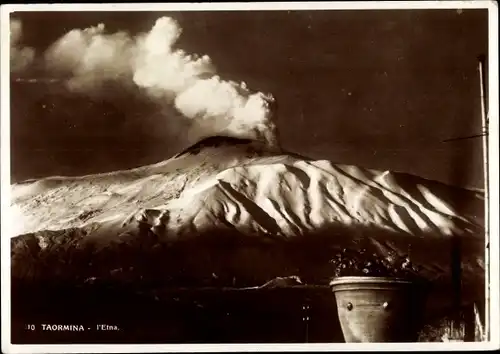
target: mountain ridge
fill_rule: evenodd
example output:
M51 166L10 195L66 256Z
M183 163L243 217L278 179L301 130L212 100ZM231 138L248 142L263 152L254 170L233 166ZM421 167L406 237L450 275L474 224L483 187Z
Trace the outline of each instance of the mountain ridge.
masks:
M191 267L204 274L204 268L216 267L219 273L228 272L258 276L264 282L275 276L297 275L289 272L298 267L311 276L324 274L327 254L319 255L346 246L359 248L359 242L366 243L377 253L407 253L410 249L418 264L425 264L429 277L449 276L451 271L450 259L442 256L450 253L450 243L458 237L463 244L463 263L465 276L469 281L479 282L484 269L484 197L482 193L470 191L410 175L333 163L326 160L313 160L275 150L269 151L262 143L213 137L199 143L168 160L134 169L76 177L53 177L12 186L12 202L11 211L13 252L53 253L65 258L69 249L93 249L92 254L123 247L133 254L137 262L151 252L161 252L154 256L146 256L156 260L152 267L165 267L174 272ZM162 252L166 252L177 259L178 265L159 266L166 261ZM25 274L23 262L15 262L15 274ZM184 251L169 253L163 250L173 245ZM192 258L199 259L200 264L194 266ZM185 254L186 259L180 259L178 254Z
M403 198L418 196L420 205L431 207L450 208L449 204L460 204L460 208L468 203L460 203L460 196L453 196L454 192L471 199L474 195L478 201L482 199L481 193L468 190L404 173L374 170L350 165L334 164L325 160L317 161L283 151L266 150L265 144L246 139L216 136L203 139L170 159L154 164L126 170L75 177L64 177L56 176L35 180L28 180L12 185L13 199L13 206L29 205L29 199L48 195L50 200L56 199L54 193L70 193L74 195L91 191L101 194L101 199L111 196L119 190L118 194L125 194L133 189L135 184L141 184L140 192L147 198L153 194L158 195L162 192L154 193L148 182L161 182L162 186L171 186L178 189L174 195L180 196L186 188L196 190L204 185L197 183L211 177L214 182L222 179L226 176L234 179L227 170L232 169L232 173L237 175L255 173L254 180L265 177L266 172L271 169L285 181L287 176L296 176L295 185L307 187L311 180L309 173L319 173L326 183L337 183L335 187L338 191L345 192L338 183L340 177L345 183L349 182L358 192L364 188L373 188L372 192L390 193L396 189ZM443 206L426 185L447 195ZM321 184L316 192L316 196L329 192ZM128 184L129 188L115 188L109 192L110 186L118 186ZM479 215L474 215L476 221L480 223L483 218ZM280 180L274 180L275 184L279 185ZM246 178L244 182L248 184L250 179ZM341 205L346 200L338 200ZM431 203L427 198L433 198Z

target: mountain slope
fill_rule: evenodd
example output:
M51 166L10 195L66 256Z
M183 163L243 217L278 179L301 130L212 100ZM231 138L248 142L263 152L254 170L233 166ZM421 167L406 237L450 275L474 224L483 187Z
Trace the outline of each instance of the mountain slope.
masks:
M32 239L40 250L56 239L53 234L68 234L68 230L82 230L77 243L89 243L105 248L118 242L140 245L170 244L174 241L198 242L189 251L191 255L206 246L197 246L210 239L219 239L217 249L230 249L231 262L242 263L247 273L255 272L266 278L267 266L277 270L277 264L283 264L282 269L291 269L300 263L305 265L322 252L359 242L366 242L377 252L412 253L412 257L425 266L430 277L450 275L449 255L452 236L460 237L464 245L463 266L467 278L481 278L484 271L484 234L482 209L484 201L481 193L457 188L405 174L367 169L324 161L314 161L295 155L270 150L256 142L220 137L211 137L164 162L131 170L78 177L54 177L12 185L12 235ZM281 250L264 261L258 258L276 246ZM244 246L245 242L258 242L257 249ZM239 254L236 245L242 249L252 249L251 253ZM301 246L291 251L287 248L293 242Z
M12 202L14 222L12 236L43 230L56 230L71 227L79 227L96 222L101 223L121 218L161 201L166 201L179 196L183 190L212 175L218 171L243 162L252 153L256 156L266 155L259 143L246 144L244 148L231 142L220 149L216 145L198 154L191 153L156 164L123 171L78 177L51 177L38 180L31 180L12 185Z
M292 236L332 223L355 223L401 230L410 234L417 234L430 231L445 235L456 233L475 233L483 221L481 214L482 193L463 190L404 174L366 169L323 161L310 161L290 155L280 155L267 151L257 143L243 140L236 144L233 138L215 140L210 138L171 159L157 164L125 171L79 177L53 177L12 185L12 203L15 219L13 236L43 230L54 230L124 219L131 214L155 214L160 210L191 220L196 213L216 214L216 219L225 219L236 227L260 223L259 215L253 215L251 210L260 210L262 217L276 220L279 229L269 230L261 225L252 228ZM470 204L475 203L475 209L461 215ZM208 226L202 222L197 227Z

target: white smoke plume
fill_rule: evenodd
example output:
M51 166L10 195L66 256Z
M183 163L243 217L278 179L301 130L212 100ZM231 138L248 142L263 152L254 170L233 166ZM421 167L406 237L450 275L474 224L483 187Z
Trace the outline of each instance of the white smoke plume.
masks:
M22 24L19 20L15 19L10 19L10 69L11 73L17 74L22 72L30 66L34 60L35 56L35 52L34 48L22 46L21 42L22 36Z
M226 81L217 76L215 67L207 55L189 54L174 47L183 30L173 18L163 17L158 19L152 29L147 33L132 36L125 32L106 33L104 24L82 30L76 29L69 32L54 43L45 54L46 67L50 72L66 78L68 87L74 91L92 93L98 92L111 83L118 83L125 86L132 85L140 89L156 101L164 105L172 105L184 116L190 120L189 140L196 140L202 137L216 134L263 140L273 147L278 147L276 128L272 120L274 99L271 95L250 91L243 82ZM174 124L166 121L165 124Z

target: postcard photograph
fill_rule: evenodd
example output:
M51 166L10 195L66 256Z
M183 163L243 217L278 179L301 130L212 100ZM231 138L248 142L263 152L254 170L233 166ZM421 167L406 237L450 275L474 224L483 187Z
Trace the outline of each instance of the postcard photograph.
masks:
M55 345L143 345L299 345L385 343L485 343L491 341L491 280L499 275L491 270L490 243L498 246L498 229L492 228L490 196L499 190L491 181L490 126L499 119L491 111L498 103L491 71L497 55L491 48L493 2L479 1L469 6L376 8L295 6L199 7L83 6L12 7L2 15L2 295L10 297L2 312L2 327L8 326L9 352Z

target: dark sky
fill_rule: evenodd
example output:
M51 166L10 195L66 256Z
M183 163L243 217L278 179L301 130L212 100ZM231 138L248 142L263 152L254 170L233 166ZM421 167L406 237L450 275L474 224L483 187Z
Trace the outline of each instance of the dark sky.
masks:
M148 31L157 18L165 15L175 18L184 30L178 45L188 52L210 55L221 78L246 82L250 88L274 93L278 103L277 121L282 147L315 158L369 167L406 172L460 186L483 187L482 143L480 138L441 142L446 139L481 134L481 125L477 55L487 54L487 10L429 10L293 11L199 12L17 13L12 16L23 22L23 43L43 52L47 46L69 30L105 23L109 30ZM77 174L98 172L156 162L174 155L156 129L150 129L155 108L124 93L120 102L114 99L89 102L89 98L70 96L43 84L18 84L12 84L12 173L15 180L58 174ZM53 110L40 109L50 104Z

